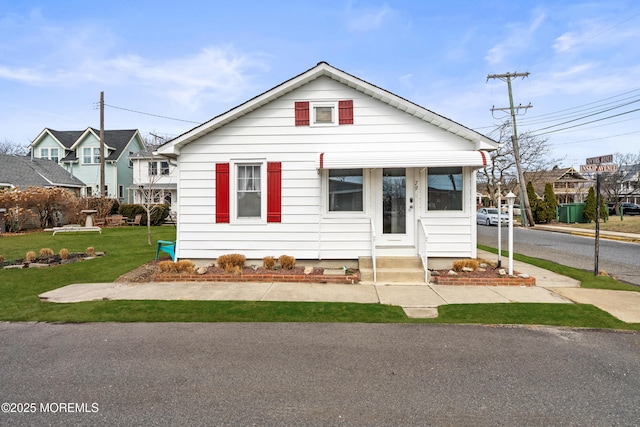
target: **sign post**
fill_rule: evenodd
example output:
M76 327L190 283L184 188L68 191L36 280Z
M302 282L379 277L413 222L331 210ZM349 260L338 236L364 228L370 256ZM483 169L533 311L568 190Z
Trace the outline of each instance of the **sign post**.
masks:
M600 231L599 227L601 198L600 191L600 172L615 172L617 169L617 165L611 163L613 160L613 155L605 155L586 159L586 165L581 165L580 170L582 172L596 172L596 202L595 235L595 244L594 267L594 276L597 276L599 272L599 239Z

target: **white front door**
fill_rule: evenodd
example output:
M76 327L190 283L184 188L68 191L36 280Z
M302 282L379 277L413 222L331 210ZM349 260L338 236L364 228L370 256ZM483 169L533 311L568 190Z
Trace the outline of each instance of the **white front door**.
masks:
M378 245L389 246L415 246L415 233L414 229L415 217L415 202L413 176L413 170L402 168L385 168L375 170L374 186L376 195L375 199L376 223L376 231L378 238Z

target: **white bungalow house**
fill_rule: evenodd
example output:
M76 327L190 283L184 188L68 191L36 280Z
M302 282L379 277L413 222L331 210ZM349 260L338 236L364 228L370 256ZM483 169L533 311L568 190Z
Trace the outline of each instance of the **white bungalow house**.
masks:
M177 161L179 173L177 182L178 210L176 256L197 261L214 259L223 254L240 253L253 260L286 254L301 260L353 260L386 256L433 258L467 258L476 256L476 191L475 170L491 160L487 151L497 149L498 142L326 63L322 63L189 131L159 147L157 153Z

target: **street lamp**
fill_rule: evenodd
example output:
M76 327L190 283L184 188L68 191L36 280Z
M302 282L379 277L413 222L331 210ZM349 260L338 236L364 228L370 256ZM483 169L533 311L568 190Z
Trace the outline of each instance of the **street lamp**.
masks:
M499 182L497 183L498 191L497 197L498 199L497 205L498 207L498 263L497 267L502 268L501 260L502 254L502 242L501 225L502 221L501 220L502 202L501 183Z
M509 227L508 234L508 250L509 254L508 265L509 275L512 276L513 274L513 208L516 197L517 196L510 191L506 196L507 201L508 205L508 217L509 222L508 227Z

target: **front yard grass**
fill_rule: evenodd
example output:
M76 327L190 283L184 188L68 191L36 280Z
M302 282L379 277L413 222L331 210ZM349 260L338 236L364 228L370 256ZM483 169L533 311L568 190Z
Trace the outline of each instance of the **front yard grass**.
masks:
M88 246L106 252L106 256L92 260L40 269L0 270L0 321L89 322L350 322L373 323L464 323L487 324L523 324L640 330L640 324L627 324L590 305L556 304L478 304L441 306L437 319L408 319L400 307L376 304L222 301L99 301L63 304L41 302L38 297L40 293L74 283L88 283L109 282L154 258L156 247L147 245L146 228L142 227L104 228L102 234L59 234L54 237L49 233L39 232L13 236L5 235L0 238L0 254L7 259L23 258L27 251L38 251L46 246L58 253L61 248L66 248L71 252L84 252ZM175 229L171 227L153 227L153 240L175 240ZM592 280L602 286L619 289L612 278L594 278L585 273L583 279L590 284ZM574 269L545 263L542 269L551 267L561 274L579 274ZM524 257L519 259L533 264L539 260Z
M551 271L572 278L581 282L581 287L585 288L629 291L640 292L640 287L620 282L614 278L606 276L594 276L593 271L588 271L565 266L554 262L513 253L513 259ZM477 248L497 254L497 249L481 245ZM503 257L508 257L508 251L502 251Z

